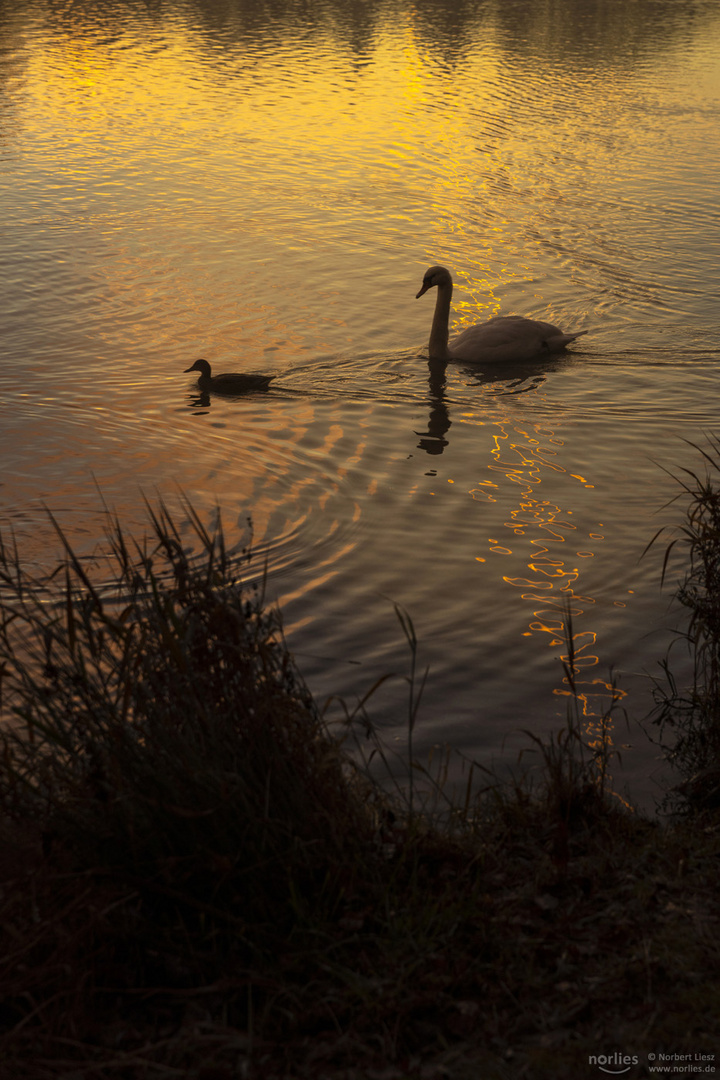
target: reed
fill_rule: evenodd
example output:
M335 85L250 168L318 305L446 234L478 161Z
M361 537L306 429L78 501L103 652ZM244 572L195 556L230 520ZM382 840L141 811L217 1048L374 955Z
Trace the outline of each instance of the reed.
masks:
M236 934L246 920L285 919L295 884L287 873L313 874L321 841L323 867L329 854L340 863L366 826L361 805L350 796L341 758L284 646L278 612L263 608L261 592L241 586L250 553L228 554L221 526L211 536L190 507L186 508L197 553L191 554L166 506L150 511L152 534L139 545L128 539L115 519L109 522L105 575L99 581L74 554L58 526L66 557L53 582L41 583L23 573L16 551L5 545L0 566L2 601L0 644L6 723L1 732L3 761L0 807L7 818L35 826L47 851L57 844L76 865L91 866L139 884L156 898L181 893L196 917L221 905Z
M109 513L105 555L91 563L78 559L58 527L65 558L48 581L27 573L10 538L0 557L0 662L4 719L0 744L0 1058L12 1080L50 1080L57 1077L202 1080L416 1078L576 1077L598 1047L655 1045L658 1015L675 1052L695 1051L720 1016L718 937L703 931L702 911L712 904L720 832L668 832L628 814L607 796L607 760L583 740L579 709L569 712L566 732L547 741L530 736L539 767L502 782L478 762L468 762L467 780L457 793L447 781L447 755L436 768L416 762L413 748L426 680L410 615L395 608L408 649L407 750L399 770L372 720L373 689L347 714L345 727L368 752L362 758L326 725L285 647L279 613L265 605L262 584L253 588L250 550L228 549L220 526L209 532L188 505L182 530L164 505L152 509L148 538L132 540ZM692 890L697 918L686 918L687 890ZM566 676L574 675L571 631Z
M676 632L676 642L684 644L692 666L690 684L680 685L673 671L670 650L661 663L663 678L655 681L655 709L651 718L659 733L659 741L668 759L683 777L682 782L666 795L664 806L672 812L689 813L720 805L720 439L710 437L707 448L689 443L700 455L704 469L683 469L679 475L670 474L681 489L672 501L686 500L683 525L661 528L647 546L646 552L663 536L671 536L664 549L661 578L664 583L675 557L682 554L681 577L676 581L674 596L685 615L684 623Z

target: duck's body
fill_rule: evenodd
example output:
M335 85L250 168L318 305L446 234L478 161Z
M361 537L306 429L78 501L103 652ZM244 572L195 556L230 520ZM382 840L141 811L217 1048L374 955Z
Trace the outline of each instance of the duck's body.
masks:
M468 328L449 341L449 318L453 284L450 272L442 266L433 266L425 273L422 286L415 298L421 297L430 287L437 287L438 292L429 345L429 360L459 360L472 363L521 362L532 360L563 349L569 343L586 332L565 333L551 324L518 316L497 317Z
M274 376L239 373L226 373L213 376L210 363L204 359L197 359L190 368L186 369L185 373L199 371L198 385L201 390L231 395L240 394L253 390L266 390Z

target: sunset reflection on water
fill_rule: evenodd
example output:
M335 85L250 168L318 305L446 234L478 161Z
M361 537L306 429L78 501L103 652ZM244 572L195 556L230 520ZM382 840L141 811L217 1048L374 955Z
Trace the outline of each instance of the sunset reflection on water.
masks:
M0 17L4 245L0 257L4 298L2 388L4 466L0 517L20 538L29 559L51 569L54 539L43 507L54 509L84 558L102 543L103 517L97 487L132 532L145 528L144 495L187 496L200 515L222 514L233 544L243 544L250 515L258 574L267 559L269 596L282 602L287 634L310 685L321 697L361 695L385 673L405 669L391 604L399 601L412 615L432 666L416 746L448 742L481 759L513 757L512 731L550 731L565 715L568 601L572 612L575 674L590 732L614 695L638 718L649 701L648 678L665 646L666 607L656 564L639 560L669 495L662 464L680 465L715 420L720 260L714 223L720 210L715 174L720 140L720 14L711 3L502 2L245 4L189 0L156 10L127 3L5 4ZM590 332L563 357L530 368L497 371L428 365L426 347L432 312L414 299L422 272L438 261L454 272L454 329L500 314L519 313ZM184 371L200 356L218 371L259 371L277 376L268 393L234 399L201 398ZM636 726L624 776L647 797L655 754ZM391 738L401 739L401 680L387 682L376 709Z

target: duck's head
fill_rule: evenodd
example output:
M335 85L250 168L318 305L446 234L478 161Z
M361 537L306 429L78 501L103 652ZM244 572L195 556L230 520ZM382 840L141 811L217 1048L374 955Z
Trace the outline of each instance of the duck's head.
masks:
M452 278L449 271L443 266L436 265L429 268L424 274L422 286L416 296L418 298L431 288L435 286L452 285Z
M202 376L210 378L211 374L211 367L208 361L202 358L195 361L184 373L198 371Z

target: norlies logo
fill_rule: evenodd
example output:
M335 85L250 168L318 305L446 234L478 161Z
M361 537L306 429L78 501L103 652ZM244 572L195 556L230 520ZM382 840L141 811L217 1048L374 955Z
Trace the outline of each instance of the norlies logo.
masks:
M589 1064L595 1065L603 1072L609 1075L619 1076L627 1073L632 1065L638 1064L638 1055L631 1055L615 1052L614 1054L608 1055L602 1054L589 1056Z

